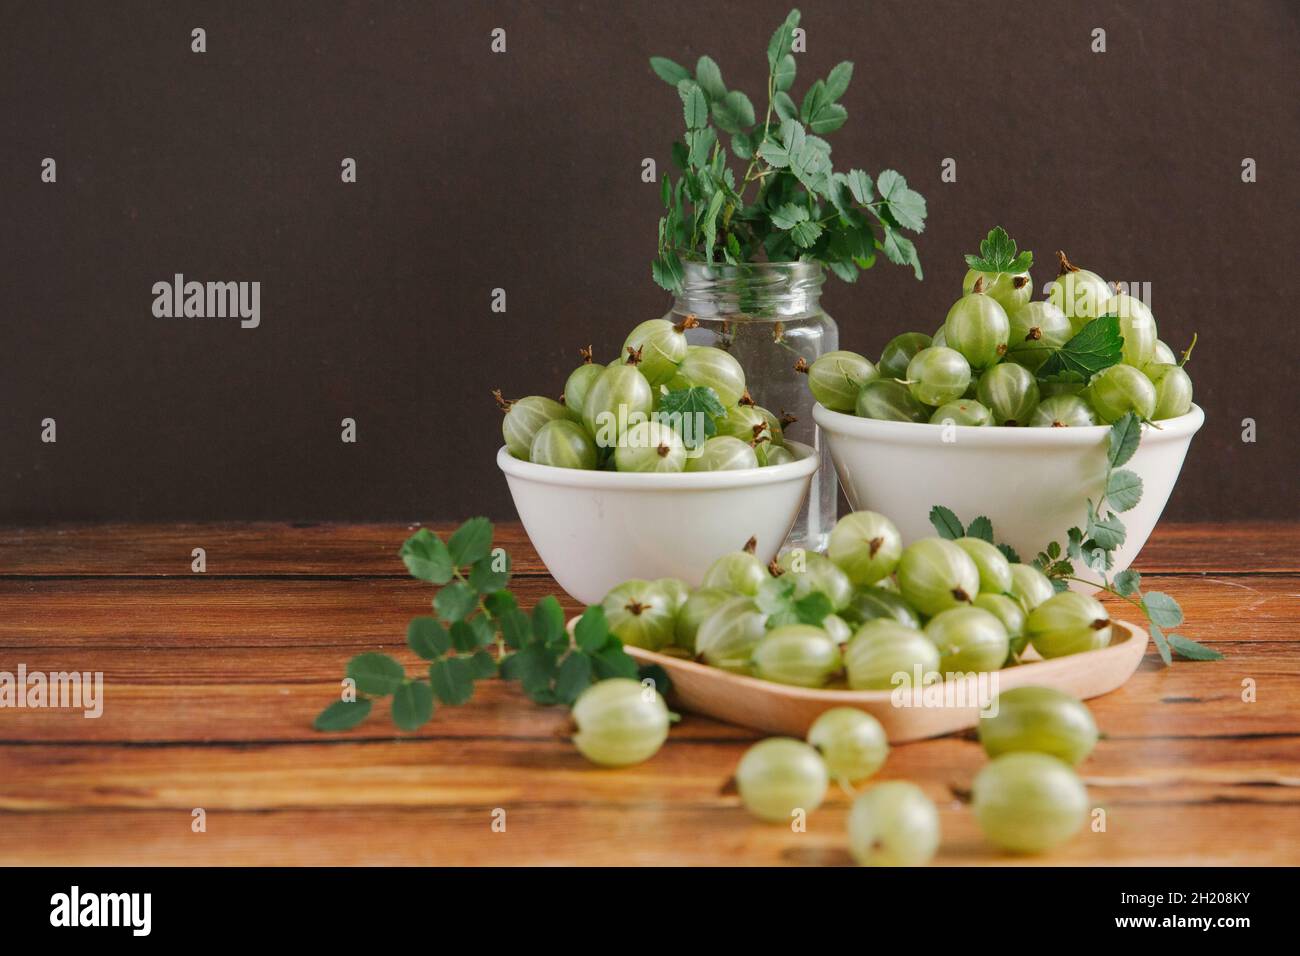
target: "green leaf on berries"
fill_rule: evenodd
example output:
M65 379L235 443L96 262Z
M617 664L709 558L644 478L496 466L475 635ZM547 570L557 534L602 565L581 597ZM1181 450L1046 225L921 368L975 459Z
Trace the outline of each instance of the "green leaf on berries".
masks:
M1038 371L1038 378L1051 382L1059 380L1088 381L1095 373L1121 362L1123 340L1119 328L1119 317L1108 315L1090 321L1063 346L1052 351ZM1063 378L1063 373L1069 373L1072 377L1068 379Z
M929 520L941 538L953 540L965 536L965 529L960 521L951 509L937 504L929 511Z
M989 518L985 516L979 516L971 522L966 531L965 536L982 540L988 543L992 544L994 539L993 527Z
M1027 250L1017 253L1017 244L1000 225L989 232L986 238L980 242L980 256L969 254L965 256L968 267L974 270L990 274L1003 273L1019 274L1025 272L1031 267L1033 259L1032 253Z

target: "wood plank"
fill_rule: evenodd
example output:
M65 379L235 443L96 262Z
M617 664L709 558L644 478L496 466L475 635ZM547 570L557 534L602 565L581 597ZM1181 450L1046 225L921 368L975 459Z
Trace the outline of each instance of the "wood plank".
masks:
M403 541L422 525L418 524L242 523L180 523L176 524L60 524L38 527L0 527L0 576L166 576L191 577L192 549L205 548L208 576L290 576L407 577L398 552ZM494 542L508 551L517 574L543 574L546 570L518 522L497 523ZM457 525L446 521L425 524L446 537Z
M506 832L492 832L489 807L344 808L208 813L206 833L192 833L190 811L81 810L0 815L0 828L14 837L0 842L0 865L140 865L235 866L256 864L288 866L461 866L654 865L705 866L848 865L842 805L829 806L812 815L806 833L755 823L739 808L653 807L633 812L621 806L527 805L506 811ZM945 806L940 810L943 842L936 866L1012 865L1294 866L1299 862L1300 814L1261 804L1185 803L1112 806L1106 834L1084 833L1062 848L1041 857L1006 856L985 845L967 810Z
M233 862L238 854L267 863L351 863L526 864L582 862L708 864L847 863L843 833L848 796L833 789L803 834L753 821L721 786L741 749L739 745L672 743L646 765L615 771L593 768L562 744L426 741L388 744L258 748L112 748L112 763L104 763L105 748L0 747L0 826L15 837L0 844L1 863ZM1278 784L1257 768L1280 760L1276 751L1252 753L1240 771L1156 769L1156 783L1117 776L1109 741L1083 767L1094 805L1105 810L1106 832L1087 831L1048 857L1005 858L986 846L954 789L966 789L984 759L975 743L949 739L898 748L880 779L906 778L920 784L940 808L945 841L938 863L1159 864L1294 864L1300 860L1300 802L1295 782ZM194 835L189 828L195 806L206 811L208 832ZM491 831L492 812L506 810L506 834Z
M209 575L284 575L405 576L396 553L401 543L419 524L184 523L163 525L145 524L54 525L39 527L0 527L0 576L190 576L191 550L197 546L206 548ZM1145 573L1271 573L1300 572L1300 522L1255 522L1230 525L1161 523L1144 549L1136 566ZM518 522L497 523L497 543L508 550L518 574L541 574L545 569ZM432 522L427 525L445 534L456 525L448 522Z
M0 579L0 647L115 645L135 647L330 646L402 646L409 617L427 612L433 588L410 578L232 580L194 577L167 579ZM1236 642L1296 640L1300 632L1300 582L1290 575L1259 575L1246 579L1206 576L1167 578L1154 574L1144 581L1146 589L1170 591L1183 605L1188 623L1178 631L1193 639ZM513 585L522 605L528 608L546 594L556 594L570 614L582 609L547 578L518 578ZM1108 600L1113 615L1132 616L1134 609L1121 600Z
M65 650L24 651L21 660L31 670L49 672L73 668L105 673L103 714L94 720L73 709L0 709L0 742L195 742L202 741L251 742L389 739L394 737L551 739L565 731L567 711L535 706L512 684L500 680L479 683L475 700L461 707L440 709L433 721L415 735L399 735L386 713L387 701L377 702L375 715L355 731L324 736L311 729L311 720L336 695L351 649L322 654L299 648L234 648L217 653L195 648L158 648L134 651L89 648L77 651L74 666ZM1178 662L1167 670L1151 652L1136 675L1119 690L1089 702L1103 731L1113 737L1164 741L1235 740L1254 735L1295 735L1296 759L1300 766L1300 714L1292 703L1300 697L1300 663L1291 644L1221 644L1229 659L1219 662ZM690 714L673 730L672 739L756 740L756 732ZM413 674L419 672L419 660L404 648L395 652ZM1254 681L1256 702L1242 701L1242 680ZM1210 747L1204 757L1216 758L1221 750Z

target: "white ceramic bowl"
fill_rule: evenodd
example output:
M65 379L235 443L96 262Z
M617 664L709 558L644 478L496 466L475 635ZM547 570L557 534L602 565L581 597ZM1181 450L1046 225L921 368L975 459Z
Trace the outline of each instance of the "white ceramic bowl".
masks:
M518 514L536 550L560 586L575 599L588 605L600 602L613 586L629 579L679 578L694 588L710 565L724 553L742 548L751 536L757 538L756 556L765 563L775 557L797 516L819 462L813 448L791 441L786 445L799 459L789 463L751 470L668 474L637 474L557 468L519 461L502 446L496 461L505 474Z
M1053 539L1065 546L1067 529L1084 525L1089 497L1096 503L1104 488L1110 426L1053 428L945 426L873 420L835 412L816 404L814 418L828 442L833 461L852 509L882 512L897 524L905 544L936 533L928 517L933 505L946 505L966 524L982 514L992 520L996 540L1011 545L1027 563ZM1143 426L1139 448L1124 467L1137 473L1144 483L1140 504L1121 515L1128 536L1116 553L1112 575L1126 568L1138 554L1158 520L1174 486L1192 437L1205 421L1203 411L1195 404L1187 415L1159 423L1160 427Z

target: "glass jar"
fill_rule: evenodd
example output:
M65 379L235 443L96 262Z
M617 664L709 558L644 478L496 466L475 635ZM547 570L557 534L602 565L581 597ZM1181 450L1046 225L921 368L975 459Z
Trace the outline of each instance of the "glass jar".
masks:
M816 447L821 465L812 480L810 493L784 547L824 550L837 513L837 481L827 447L819 439L812 415L813 401L805 375L794 368L801 357L810 365L818 356L838 348L837 324L820 307L819 300L826 273L818 262L781 263L708 264L700 262L684 262L684 281L666 318L676 323L693 314L700 324L686 333L691 344L716 346L728 350L742 365L752 400L780 417L793 415L796 420L784 429L789 438Z

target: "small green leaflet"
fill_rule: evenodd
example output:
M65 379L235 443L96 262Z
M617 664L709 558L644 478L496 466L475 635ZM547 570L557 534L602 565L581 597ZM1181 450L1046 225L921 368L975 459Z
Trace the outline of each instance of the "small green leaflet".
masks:
M353 701L339 700L325 708L315 719L313 725L316 730L325 732L348 730L358 725L368 716L372 708L372 702L364 697Z
M717 432L716 418L726 414L726 410L715 391L708 387L695 386L685 389L674 389L663 394L658 409L654 414L655 419L671 426L681 435L688 448L697 448Z
M741 91L731 91L713 103L712 112L714 120L720 128L727 132L738 133L754 125L756 120L754 108L748 97Z
M1113 585L1120 596L1129 596L1134 594L1140 589L1140 574L1136 570L1128 569L1114 576Z
M451 705L463 704L472 698L474 690L473 666L468 658L458 657L449 657L433 663L429 669L429 681L433 691L444 704Z
M708 124L709 114L708 100L704 92L697 83L691 80L683 80L678 85L678 91L683 103L683 111L686 127L690 130L702 129Z
M1169 645L1183 657L1192 660L1201 661L1220 660L1224 657L1223 653L1177 634L1169 634L1168 639Z
M771 212L771 220L774 225L781 229L787 230L792 229L797 224L808 220L809 216L807 208L793 203L786 203Z
M683 80L689 79L691 74L687 69L668 58L656 56L652 56L649 61L652 69L661 79L675 87Z
M468 520L457 529L448 540L447 547L454 565L460 567L471 565L489 555L493 531L492 524L486 517L476 517Z
M425 660L434 660L451 649L452 641L447 629L433 616L418 616L411 619L407 629L407 642L409 647Z
M1118 512L1125 512L1135 507L1141 498L1143 487L1141 478L1133 472L1126 469L1119 469L1111 472L1107 482L1106 495L1107 500Z
M725 96L727 92L718 65L711 57L704 55L698 59L696 69L695 80L710 100L715 102Z
M813 246L822 233L822 227L817 222L799 222L790 230L790 234L796 245L802 248L808 248Z
M993 527L989 518L985 516L979 516L971 522L966 531L966 536L972 538L976 538L991 544L993 543Z
M351 658L347 667L347 676L354 681L357 689L362 693L382 696L393 693L405 680L405 670L401 663L387 655L379 653L365 653Z
M905 178L894 170L887 169L880 172L876 179L876 192L887 204L888 212L900 226L916 232L923 231L927 209L925 200L921 195L908 187Z
M915 276L918 280L922 279L922 268L914 244L900 233L886 225L885 230L885 238L881 246L887 257L891 262L901 265L912 265Z
M394 694L391 704L391 713L395 724L401 729L407 731L415 731L432 717L434 707L433 692L429 684L422 681L404 683Z
M792 52L793 34L794 29L799 25L800 17L800 12L796 9L790 12L787 17L774 33L768 45L767 56L770 70L774 71L781 60Z
M1062 347L1053 351L1038 371L1038 378L1049 381L1063 373L1072 373L1085 382L1098 372L1118 363L1122 356L1123 339L1120 333L1118 316L1108 315L1090 321Z
M776 91L783 92L788 91L793 84L796 74L796 63L792 54L785 54L773 69L773 84Z
M399 553L410 574L415 578L439 585L446 584L453 577L454 567L448 548L437 536L427 529L421 528L404 543Z
M980 242L980 256L968 254L964 257L970 269L990 274L1003 273L1019 274L1025 272L1031 267L1033 259L1032 253L1028 249L1017 254L1016 244L1001 226L996 226L990 231L985 239Z
M1141 424L1135 413L1129 412L1112 425L1109 435L1108 463L1111 468L1122 466L1130 460L1140 441Z
M936 530L940 537L949 540L954 540L964 536L965 532L963 525L952 510L944 506L936 505L929 511L929 520Z
M1181 608L1177 602L1170 596L1161 592L1148 592L1143 595L1142 603L1151 621L1160 627L1165 628L1176 627L1183 623L1183 616Z

